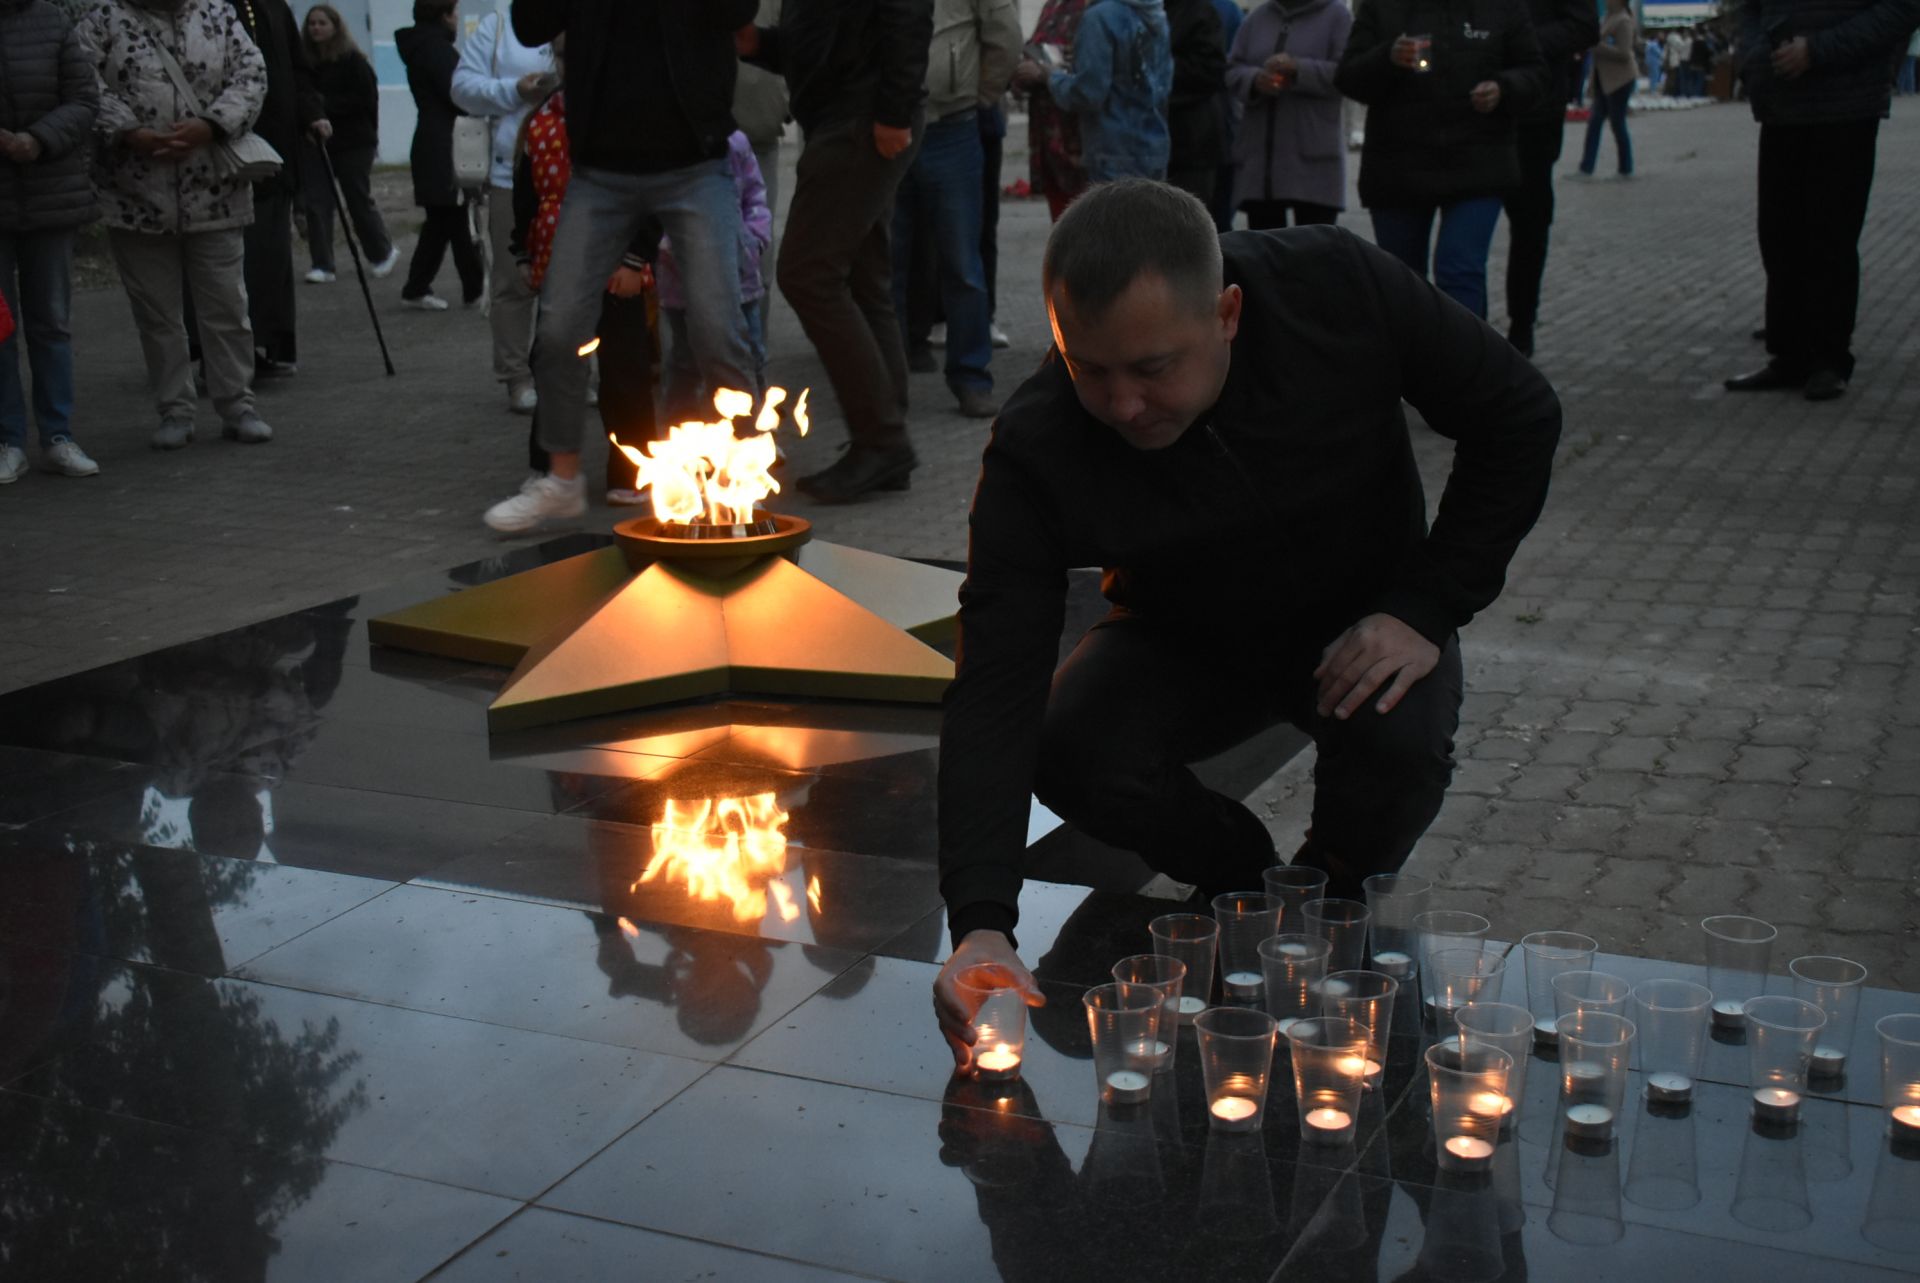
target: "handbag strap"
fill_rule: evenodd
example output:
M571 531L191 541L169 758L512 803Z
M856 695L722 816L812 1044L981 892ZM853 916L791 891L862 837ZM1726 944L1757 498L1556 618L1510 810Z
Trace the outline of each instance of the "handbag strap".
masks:
M201 117L205 115L198 97L177 61L158 31L143 13L140 18L155 46L165 70L193 116Z

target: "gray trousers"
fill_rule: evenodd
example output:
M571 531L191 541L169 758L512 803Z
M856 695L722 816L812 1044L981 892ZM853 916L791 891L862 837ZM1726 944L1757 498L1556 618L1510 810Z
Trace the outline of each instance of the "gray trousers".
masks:
M488 240L491 254L490 323L493 341L493 370L497 380L510 383L531 382L530 355L538 307L538 295L526 286L509 246L514 217L511 188L487 187Z
M183 286L191 293L197 318L207 391L223 424L234 423L253 410L254 342L244 281L244 236L241 228L183 234L147 234L110 228L109 243L136 322L159 419L193 423L196 407L187 334L182 310Z

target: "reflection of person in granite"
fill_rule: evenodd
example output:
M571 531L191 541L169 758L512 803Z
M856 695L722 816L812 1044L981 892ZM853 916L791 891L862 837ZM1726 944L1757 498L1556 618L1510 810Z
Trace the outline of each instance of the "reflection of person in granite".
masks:
M772 975L774 964L767 944L749 937L654 923L634 923L635 930L661 935L669 944L669 954L661 964L639 962L618 921L603 914L587 914L597 938L596 964L609 980L609 996L632 996L674 1007L678 1026L687 1036L704 1045L726 1045L744 1038L761 1012L760 994Z
M1070 823L1206 894L1257 887L1276 854L1269 831L1241 802L1206 789L1188 766L1285 720L1312 734L1318 747L1312 825L1294 861L1328 871L1330 895L1358 897L1364 876L1398 869L1443 802L1463 689L1457 631L1500 593L1508 562L1543 506L1561 414L1548 382L1495 332L1382 252L1335 227L1218 235L1200 202L1163 184L1131 179L1091 189L1054 226L1043 272L1057 347L996 421L973 504L955 683L945 699L939 801L942 884L955 951L936 988L936 1008L958 1062L968 1063L972 1027L951 975L976 960L1020 967L1013 945L1031 791ZM1053 672L1069 567L1100 564L1113 610ZM1452 472L1430 529L1402 399L1454 445Z

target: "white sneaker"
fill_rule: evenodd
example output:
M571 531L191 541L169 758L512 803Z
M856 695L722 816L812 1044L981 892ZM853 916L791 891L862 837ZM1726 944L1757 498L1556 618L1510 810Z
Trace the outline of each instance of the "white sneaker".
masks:
M933 348L945 348L947 340L947 323L941 322L932 326L929 334L928 345Z
M449 310L450 305L448 301L430 293L416 298L401 297L401 306L408 309L438 312Z
M650 496L643 491L629 488L613 488L606 491L605 501L608 506L633 508L650 505Z
M334 283L337 275L332 271L316 267L305 274L304 281L309 284L321 284Z
M538 401L537 389L531 381L517 381L510 384L507 391L510 410L517 414L530 415L537 409Z
M379 263L370 265L371 274L377 278L383 278L391 274L400 261L400 251L396 248L391 248L388 256Z
M1007 333L996 324L990 324L990 336L992 347L996 349L1008 349L1011 345L1011 340Z
M97 475L100 467L70 438L60 437L42 454L42 470L64 476L79 478Z
M13 446L0 447L0 484L12 484L27 472L27 456L21 448Z
M525 483L518 494L491 507L484 515L485 524L497 532L504 534L519 534L535 530L545 522L580 517L586 509L584 476L567 480L551 475L546 475Z

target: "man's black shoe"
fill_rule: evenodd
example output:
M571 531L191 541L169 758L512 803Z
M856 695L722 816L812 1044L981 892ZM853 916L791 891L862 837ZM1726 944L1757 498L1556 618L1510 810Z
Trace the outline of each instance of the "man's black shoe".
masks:
M1752 331L1750 336L1753 341L1764 343L1767 341L1768 331L1765 327L1760 327Z
M992 419L998 415L1000 407L998 402L994 400L990 392L980 389L968 387L963 387L955 390L958 411L963 417L978 419Z
M930 346L922 344L910 347L908 353L908 367L911 373L933 373L939 371L940 365Z
M1511 345L1522 355L1531 358L1534 350L1533 326L1515 322L1510 325L1508 337Z
M1750 373L1726 379L1723 386L1729 391L1740 392L1798 389L1804 386L1808 381L1805 375L1798 374L1776 362L1771 362L1766 366Z
M904 443L886 449L854 445L835 463L822 471L802 478L796 483L799 489L823 503L846 503L874 490L905 489L917 460L911 446Z
M1827 401L1841 397L1847 390L1848 380L1830 367L1821 367L1814 370L1807 380L1803 392L1804 399L1811 402Z

